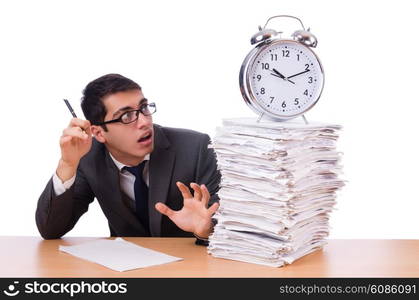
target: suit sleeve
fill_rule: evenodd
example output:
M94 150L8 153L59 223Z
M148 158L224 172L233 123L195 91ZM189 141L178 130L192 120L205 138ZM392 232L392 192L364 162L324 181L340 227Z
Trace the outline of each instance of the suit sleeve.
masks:
M221 175L218 169L216 155L213 149L208 147L211 142L209 136L204 134L200 145L200 149L197 166L197 175L196 182L200 184L205 184L211 196L209 202L208 206L210 206L214 203L219 201L219 198L217 194L220 188ZM195 236L196 238L195 244L205 246L209 246L209 240L203 240ZM216 222L215 219L212 219L214 226Z
M88 209L89 204L94 200L94 195L83 173L79 168L77 171L75 182L67 191L56 197L54 190L53 181L51 177L38 201L35 218L38 229L41 235L45 239L55 239L61 237L72 229L78 220Z
M213 204L214 202L218 202L219 200L217 193L220 187L221 174L218 169L216 155L213 149L208 147L211 142L209 136L205 134L203 137L200 147L200 154L198 158L197 169L197 175L196 182L200 184L205 184L208 189L211 196L209 203L209 206Z

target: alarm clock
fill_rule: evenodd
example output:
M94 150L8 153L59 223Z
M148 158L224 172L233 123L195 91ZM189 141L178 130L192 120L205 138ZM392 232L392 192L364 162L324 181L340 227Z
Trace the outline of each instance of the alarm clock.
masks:
M240 70L239 80L240 88L243 98L249 107L259 115L259 120L265 116L276 121L284 121L301 116L305 119L304 114L316 104L320 97L324 86L324 75L323 68L319 59L312 49L317 46L317 39L303 24L299 18L287 15L280 15L269 18L263 28L259 27L259 32L252 36L250 43L256 47L251 50L244 60ZM292 18L298 20L303 29L295 31L290 38L281 39L282 32L266 28L269 21L274 18Z

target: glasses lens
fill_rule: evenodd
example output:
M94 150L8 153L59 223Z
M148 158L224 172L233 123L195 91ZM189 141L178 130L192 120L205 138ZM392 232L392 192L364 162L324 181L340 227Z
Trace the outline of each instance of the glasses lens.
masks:
M121 121L126 124L135 121L137 118L137 111L129 111L125 113L121 116Z
M152 114L156 111L156 108L154 103L148 103L150 104L145 104L142 106L141 106L140 110L143 115L148 116Z
M145 116L149 116L155 112L156 111L156 107L155 103L148 103L150 104L145 104L141 106L139 110L135 110L126 112L121 116L121 122L125 124L127 124L136 121L140 112Z

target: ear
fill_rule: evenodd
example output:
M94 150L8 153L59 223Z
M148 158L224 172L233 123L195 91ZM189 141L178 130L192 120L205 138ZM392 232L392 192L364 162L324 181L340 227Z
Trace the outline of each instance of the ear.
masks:
M95 125L91 125L91 131L96 140L101 143L105 143L106 141L105 135L104 133L104 129L100 126Z

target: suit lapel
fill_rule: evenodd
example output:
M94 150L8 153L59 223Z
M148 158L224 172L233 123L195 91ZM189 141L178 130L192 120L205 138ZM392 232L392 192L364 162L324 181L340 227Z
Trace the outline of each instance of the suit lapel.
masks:
M155 204L159 202L165 203L167 200L167 196L169 191L175 159L175 153L170 148L170 143L160 127L161 126L155 125L154 128L154 149L150 156L149 169L149 206L150 226L151 236L161 236L161 228L162 214L155 209Z

